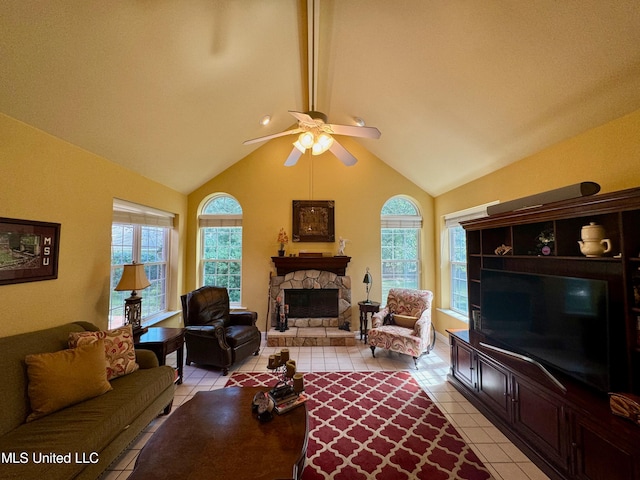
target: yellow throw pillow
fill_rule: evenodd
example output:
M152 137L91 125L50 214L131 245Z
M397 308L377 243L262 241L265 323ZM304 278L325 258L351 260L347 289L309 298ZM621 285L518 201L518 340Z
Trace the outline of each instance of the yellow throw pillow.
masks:
M105 363L108 381L121 376L126 375L138 370L139 366L136 362L136 357L131 324L122 327L106 331L87 331L70 333L68 341L69 348L73 348L95 342L99 340L104 340L105 352Z
M104 342L101 340L95 343L77 348L50 353L32 354L25 357L28 379L28 393L32 412L27 418L27 422L34 420L79 402L102 394L112 389L111 385L107 380L104 365Z
M394 314L393 317L394 323L399 326L406 328L414 329L417 321L418 317L403 315Z

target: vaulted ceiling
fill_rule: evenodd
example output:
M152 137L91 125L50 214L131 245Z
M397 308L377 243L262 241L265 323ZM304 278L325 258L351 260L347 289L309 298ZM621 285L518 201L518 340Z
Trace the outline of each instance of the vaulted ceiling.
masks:
M437 195L572 136L640 108L640 3L636 0L527 1L489 0L315 0L319 5L317 109L327 114L331 123L353 124L356 116L382 131L380 140L358 139L368 150L432 195ZM243 140L282 131L296 123L287 110L309 110L307 55L307 0L209 0L45 1L3 0L0 4L0 111L182 192L190 192L261 145L243 146ZM258 123L266 113L273 117L268 127ZM327 161L338 161L327 152Z

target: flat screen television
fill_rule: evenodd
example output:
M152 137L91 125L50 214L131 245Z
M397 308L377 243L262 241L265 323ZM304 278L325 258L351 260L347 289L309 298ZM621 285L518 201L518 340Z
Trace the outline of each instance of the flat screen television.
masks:
M526 356L546 366L564 373L604 392L609 391L611 386L608 292L608 281L600 280L483 269L481 273L481 311L480 320L474 328L484 334L487 343Z

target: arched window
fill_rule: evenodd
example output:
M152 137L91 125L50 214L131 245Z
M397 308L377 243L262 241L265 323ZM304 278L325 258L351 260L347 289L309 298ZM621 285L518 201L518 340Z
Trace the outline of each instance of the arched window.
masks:
M388 291L392 288L407 288L420 289L420 232L422 224L422 218L415 203L405 197L395 196L390 199L383 205L381 213L381 224L382 302L385 303L388 295Z
M199 219L201 250L200 280L202 285L226 287L228 291L231 305L241 305L242 239L242 208L236 199L226 194L217 194L211 198L203 205Z

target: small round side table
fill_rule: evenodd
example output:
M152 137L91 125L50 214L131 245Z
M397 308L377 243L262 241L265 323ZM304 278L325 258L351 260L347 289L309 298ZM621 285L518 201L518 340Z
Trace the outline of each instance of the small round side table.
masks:
M360 340L364 338L364 342L367 343L368 335L368 315L369 313L373 314L378 312L380 307L380 303L371 301L362 301L358 302L360 314Z

